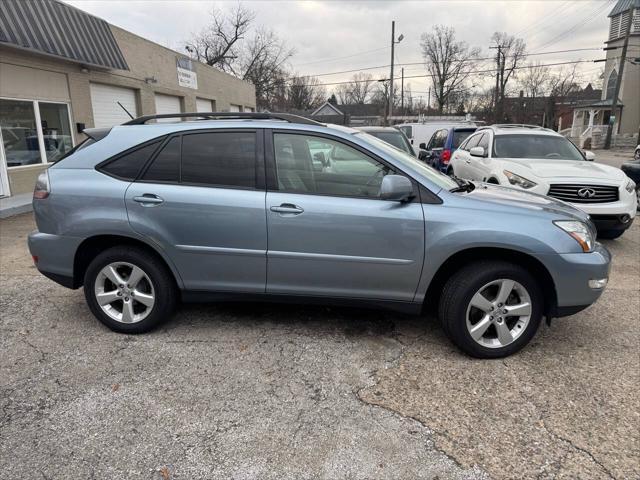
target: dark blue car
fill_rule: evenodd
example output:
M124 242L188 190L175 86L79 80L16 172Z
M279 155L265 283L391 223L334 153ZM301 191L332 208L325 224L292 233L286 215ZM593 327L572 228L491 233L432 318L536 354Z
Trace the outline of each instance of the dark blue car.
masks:
M453 127L453 126L438 130L433 134L428 144L420 143L420 147L419 159L441 172L446 173L448 165L453 153L469 135L476 131L476 127L467 126Z

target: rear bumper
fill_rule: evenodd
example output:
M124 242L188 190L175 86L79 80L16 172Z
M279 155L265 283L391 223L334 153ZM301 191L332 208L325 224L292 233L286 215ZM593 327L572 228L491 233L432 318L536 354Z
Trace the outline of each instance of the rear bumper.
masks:
M28 244L29 250L32 256L37 257L36 267L45 276L68 288L78 288L74 283L74 262L77 249L83 239L82 238L42 233L36 230L29 234L28 239Z
M590 253L544 254L536 257L546 266L554 281L557 302L551 314L555 316L561 316L572 315L596 302L603 292L605 288L593 288L589 286L589 280L608 279L610 269L611 255L607 249L597 242L594 251Z

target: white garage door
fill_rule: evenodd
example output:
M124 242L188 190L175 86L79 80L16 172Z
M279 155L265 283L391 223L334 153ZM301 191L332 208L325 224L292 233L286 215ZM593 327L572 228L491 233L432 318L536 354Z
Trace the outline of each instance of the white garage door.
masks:
M213 102L211 100L199 98L196 98L196 111L199 112L211 112L215 111L213 106Z
M129 120L131 118L118 103L119 102L134 118L138 116L135 90L126 88L103 84L91 83L90 90L94 122L94 127L109 127L121 124Z
M229 112L240 112L240 106L238 105L230 104Z
M181 112L181 104L180 97L161 94L155 94L155 98L156 114L172 114ZM176 119L161 119L157 121L159 122L165 121L168 122L176 121Z

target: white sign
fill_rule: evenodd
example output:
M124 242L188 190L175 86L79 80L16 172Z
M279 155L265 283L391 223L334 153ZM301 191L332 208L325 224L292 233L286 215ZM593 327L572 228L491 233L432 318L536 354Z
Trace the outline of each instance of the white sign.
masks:
M182 87L192 88L197 90L198 87L197 82L197 75L195 72L178 67L177 66L178 85Z
M191 60L180 56L177 60L177 72L178 82L179 86L195 89L198 89L197 82L197 75L193 68Z

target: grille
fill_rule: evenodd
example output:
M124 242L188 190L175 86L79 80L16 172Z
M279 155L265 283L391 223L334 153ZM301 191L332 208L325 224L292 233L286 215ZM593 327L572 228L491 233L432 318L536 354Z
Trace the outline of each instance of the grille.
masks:
M566 184L552 184L547 195L565 201L575 203L605 203L618 201L619 197L618 186L588 185ZM585 193L585 189L589 190L586 196L579 195L579 192Z

